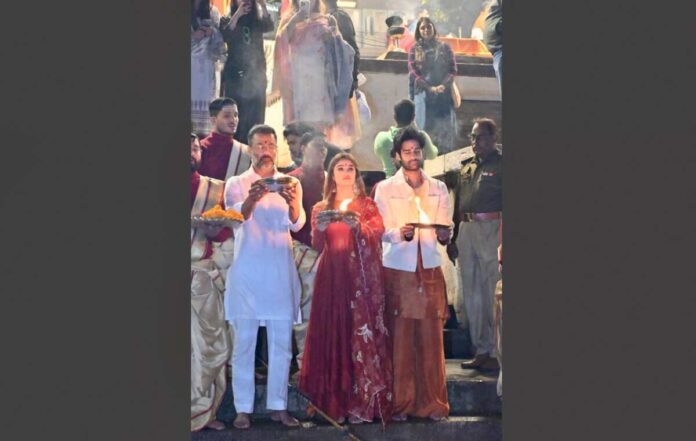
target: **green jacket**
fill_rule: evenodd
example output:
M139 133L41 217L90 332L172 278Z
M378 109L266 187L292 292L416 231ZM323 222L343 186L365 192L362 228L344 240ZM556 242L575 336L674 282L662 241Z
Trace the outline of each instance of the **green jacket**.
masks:
M401 128L393 126L388 130L386 131L379 132L375 138L374 145L374 151L377 157L381 160L386 177L388 178L394 175L396 171L396 168L393 163L390 154L393 144L394 137ZM426 141L423 150L424 159L435 159L438 154L438 149L432 142L428 134L425 131L419 130L424 136Z

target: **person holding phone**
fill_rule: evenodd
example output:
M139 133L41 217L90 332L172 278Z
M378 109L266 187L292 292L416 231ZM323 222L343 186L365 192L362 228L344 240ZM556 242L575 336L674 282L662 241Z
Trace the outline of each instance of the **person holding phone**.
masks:
M311 125L326 135L329 142L337 145L343 149L349 149L360 134L360 123L356 100L350 97L353 84L353 72L355 51L341 36L336 19L332 16L324 13L324 8L320 0L293 0L291 9L281 21L276 38L274 58L273 94L283 99L283 123L288 124L293 121L301 121Z
M225 57L224 41L219 29L220 21L220 14L216 7L211 5L209 0L191 0L191 116L194 133L202 137L206 136L210 133L211 125L208 113L208 105L219 93L216 78L218 70L218 63L224 61Z
M222 84L221 89L224 95L235 100L240 108L237 140L244 144L248 144L248 132L255 125L264 123L265 119L267 81L266 76L266 62L263 43L263 34L274 30L274 23L268 11L265 0L232 0L229 16L222 20L221 31L228 48L227 59L222 72Z

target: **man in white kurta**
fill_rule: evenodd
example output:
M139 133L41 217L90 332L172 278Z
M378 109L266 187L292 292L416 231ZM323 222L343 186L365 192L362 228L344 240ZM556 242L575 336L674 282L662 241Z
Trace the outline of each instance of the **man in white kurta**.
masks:
M251 129L249 136L252 167L245 172L228 180L225 187L225 205L241 212L246 220L235 228L235 258L229 269L225 295L225 316L234 328L234 339L232 361L232 384L235 408L238 414L233 426L242 429L250 427L249 415L253 410L255 388L254 375L254 359L258 326L266 326L269 348L269 368L266 407L272 411L271 418L288 426L295 426L299 424L287 411L287 391L290 361L292 357L292 324L300 322L300 305L301 286L294 260L290 231L299 231L307 220L302 205L302 189L298 181L294 180L295 185L273 193L260 179L285 177L274 168L277 149L275 131L268 126L258 125Z

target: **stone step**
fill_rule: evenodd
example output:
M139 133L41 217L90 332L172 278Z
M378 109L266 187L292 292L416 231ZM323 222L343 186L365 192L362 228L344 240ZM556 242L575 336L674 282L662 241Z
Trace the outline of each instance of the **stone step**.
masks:
M446 364L448 395L450 406L450 414L456 416L500 416L502 412L501 400L496 393L497 371L485 372L480 372L476 370L462 369L460 365L462 359L447 359ZM296 383L293 379L290 383L290 389L288 395L288 409L292 414L301 419L307 419L306 409L309 402L297 391ZM222 421L231 423L236 415L231 387L228 387L216 417ZM270 412L265 408L266 390L265 384L256 384L254 415L266 415Z
M443 343L446 359L469 359L475 357L472 348L470 336L468 329L462 329L458 328L448 329L447 328L443 330Z
M474 417L452 416L437 423L426 419L412 419L406 422L391 423L383 430L381 424L375 423L347 426L350 433L362 441L502 441L502 419L498 417ZM255 418L252 422L252 428L248 430L240 430L232 428L222 431L203 430L192 434L191 441L279 441L284 440L295 441L343 441L350 440L347 432L317 420L303 422L301 428L287 428L265 418Z

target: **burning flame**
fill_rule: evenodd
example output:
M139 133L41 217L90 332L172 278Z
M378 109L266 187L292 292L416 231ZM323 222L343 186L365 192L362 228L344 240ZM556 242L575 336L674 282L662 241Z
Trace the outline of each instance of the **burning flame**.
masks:
M419 223L429 224L430 220L427 214L425 213L420 204L420 198L417 196L415 196L414 199L415 204L419 214Z
M346 199L341 203L339 207L339 211L344 212L347 210L348 206L352 200L353 199Z

